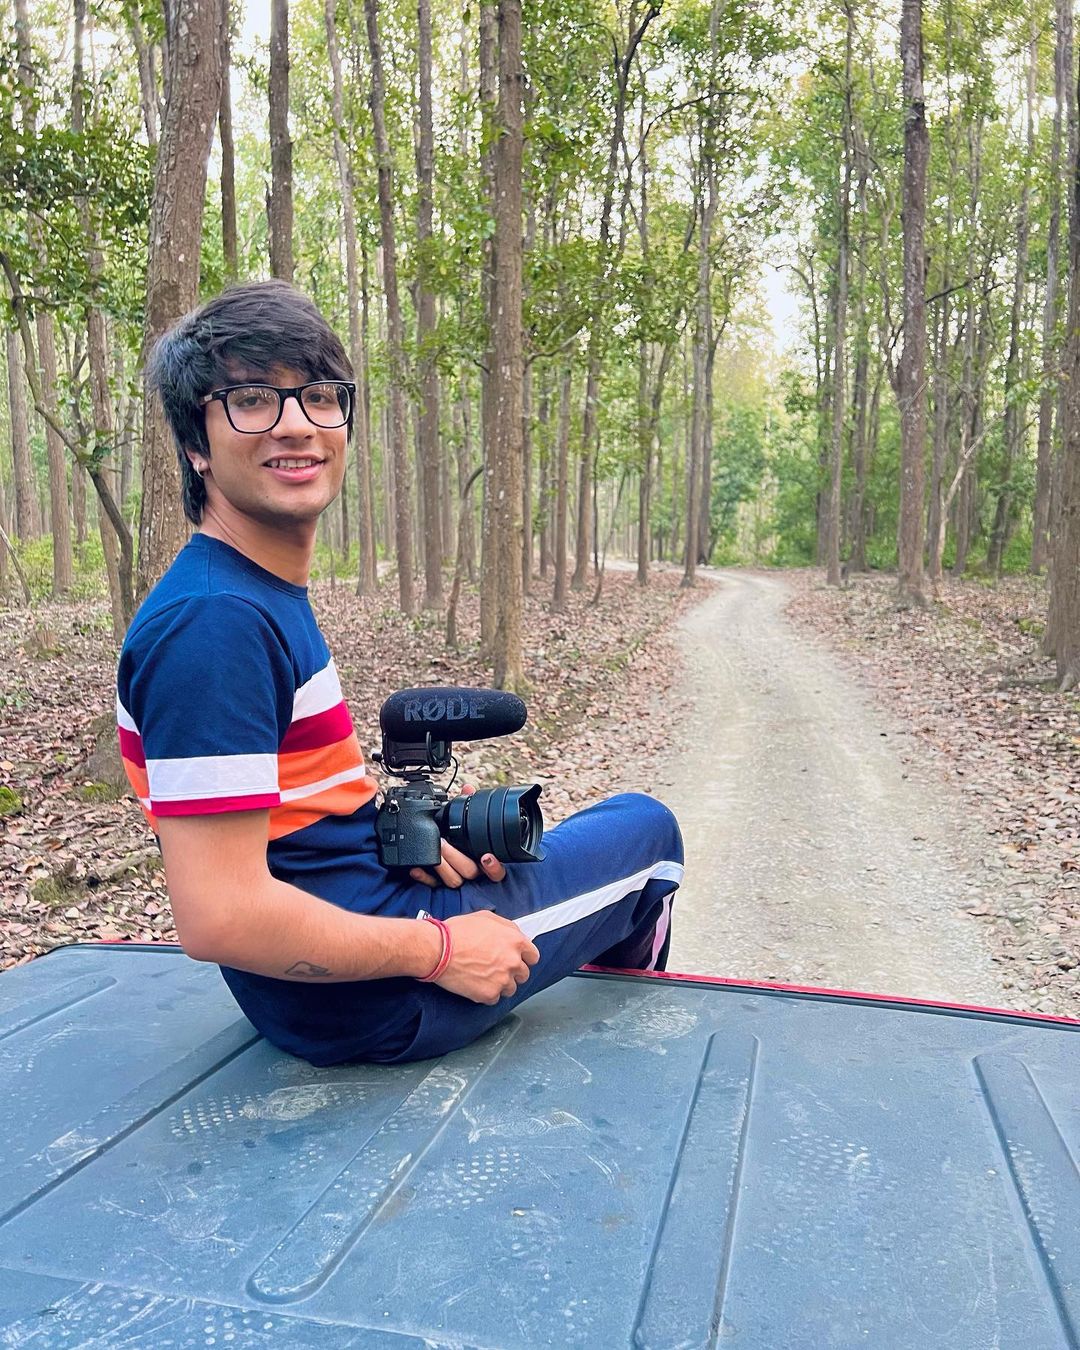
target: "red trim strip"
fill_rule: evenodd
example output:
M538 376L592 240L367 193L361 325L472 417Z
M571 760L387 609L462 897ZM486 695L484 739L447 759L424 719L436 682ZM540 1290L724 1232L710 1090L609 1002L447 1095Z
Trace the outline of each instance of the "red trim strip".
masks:
M280 795L276 793L161 802L152 799L151 809L156 817L171 817L221 813L272 808L280 806Z
M141 737L136 733L121 727L117 727L121 755L140 768L145 767L146 761Z
M354 729L347 705L343 701L328 710L293 721L279 747L278 753L282 754L319 748L336 743L350 736Z
M899 995L889 995L821 987L803 986L761 980L757 981L705 975L685 974L669 971L627 970L586 964L581 969L588 972L632 975L653 979L668 979L683 982L719 985L776 992L783 992L893 1004L986 1014L1015 1018L1032 1019L1073 1026L1080 1026L1080 1019L1044 1013L1019 1011L910 997Z

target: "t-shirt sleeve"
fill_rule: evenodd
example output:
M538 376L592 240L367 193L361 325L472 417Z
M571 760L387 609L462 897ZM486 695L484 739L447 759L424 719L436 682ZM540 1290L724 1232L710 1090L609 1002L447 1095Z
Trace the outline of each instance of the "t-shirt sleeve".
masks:
M143 802L154 816L175 816L263 809L280 805L277 750L290 724L296 681L289 656L273 627L256 607L235 596L216 595L193 598L159 618L150 634L122 659L118 711L121 745L126 760L134 754L144 760L148 799Z

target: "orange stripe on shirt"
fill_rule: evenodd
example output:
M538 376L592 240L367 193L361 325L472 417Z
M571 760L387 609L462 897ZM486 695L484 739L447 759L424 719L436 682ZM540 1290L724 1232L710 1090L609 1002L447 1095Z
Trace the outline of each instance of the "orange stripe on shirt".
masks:
M270 809L269 840L275 840L294 833L316 823L328 815L350 815L373 798L377 790L376 782L368 776L351 782L338 785L311 796Z
M335 744L309 750L278 754L279 790L283 792L303 787L306 783L316 783L346 770L363 764L363 758L356 735L352 734Z
M144 762L141 766L125 756L122 756L122 763L129 782L137 798L148 799L150 795L149 788L148 773Z

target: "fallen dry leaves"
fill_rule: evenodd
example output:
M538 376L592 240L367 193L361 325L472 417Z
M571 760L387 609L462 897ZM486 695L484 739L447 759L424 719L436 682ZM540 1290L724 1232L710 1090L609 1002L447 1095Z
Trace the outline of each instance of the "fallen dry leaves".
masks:
M102 789L86 783L85 766L103 721L112 726L116 650L103 604L85 603L0 611L0 813L15 792L21 805L0 815L0 968L20 963L65 942L125 939L146 942L176 940L159 856L134 798L103 799ZM519 736L462 747L462 782L542 782L545 818L550 824L618 787L649 785L651 762L666 742L670 721L656 713L677 669L665 630L686 598L673 574L658 574L643 592L630 574L608 573L601 597L572 594L564 612L550 612L548 584L536 581L524 615L530 722ZM376 597L361 600L343 583L312 585L312 602L337 661L342 683L365 752L377 746L377 707L395 689L421 684L487 685L490 674L477 658L478 607L475 595L464 595L459 616L460 652L445 649L440 614L404 619L386 582Z
M1047 606L1045 581L1029 577L1008 578L993 586L976 581L945 581L937 604L925 611L896 609L894 577L859 576L845 589L825 588L820 572L789 573L797 592L787 612L795 622L824 636L889 709L907 721L945 776L963 792L993 842L984 865L990 875L979 889L994 898L971 904L967 911L991 927L996 960L1004 967L1004 984L1025 994L1025 1002L1034 1009L1080 1016L1080 697L1055 691L1053 664L1039 652Z

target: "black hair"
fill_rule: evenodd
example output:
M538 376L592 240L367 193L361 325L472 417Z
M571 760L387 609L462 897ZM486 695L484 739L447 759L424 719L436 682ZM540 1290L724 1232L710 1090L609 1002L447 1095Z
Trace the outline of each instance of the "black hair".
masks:
M184 515L194 524L200 524L206 499L204 483L187 456L188 449L210 458L202 398L217 387L249 378L263 378L274 366L295 370L302 380L333 379L351 381L354 370L340 340L309 298L284 280L273 280L232 287L184 317L155 343L144 373L148 386L158 392L174 438L180 467ZM351 412L346 433L351 437L353 423Z

